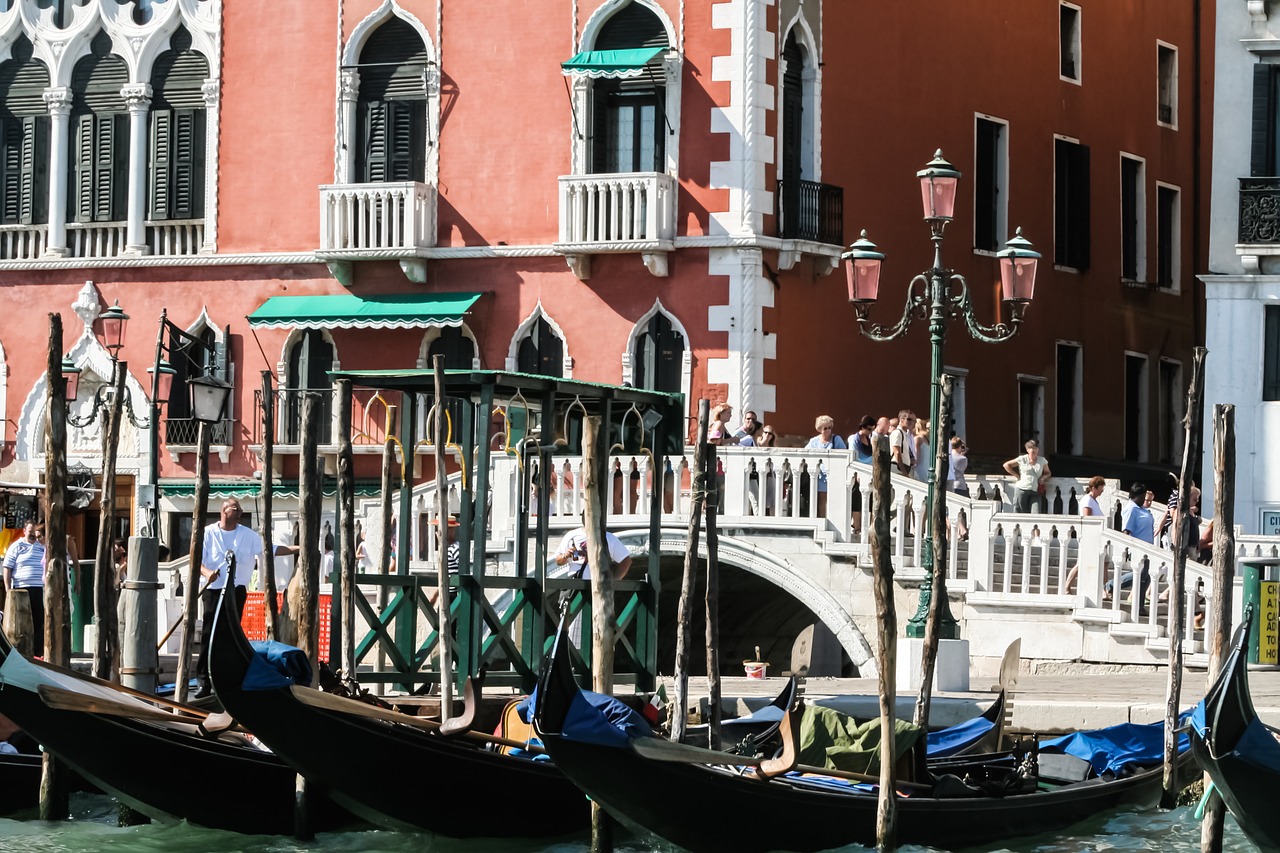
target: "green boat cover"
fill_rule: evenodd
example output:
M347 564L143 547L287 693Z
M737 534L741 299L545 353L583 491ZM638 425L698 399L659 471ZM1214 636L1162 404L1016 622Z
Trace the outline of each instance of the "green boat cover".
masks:
M799 762L803 764L871 775L879 774L881 747L881 721L877 719L861 722L855 718L830 708L806 704L801 719L799 745L800 753ZM922 729L907 721L895 720L895 762L911 749L922 737Z

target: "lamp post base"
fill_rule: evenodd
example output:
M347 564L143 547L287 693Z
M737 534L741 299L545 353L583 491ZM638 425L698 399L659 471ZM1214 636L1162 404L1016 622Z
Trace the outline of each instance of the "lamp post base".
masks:
M926 626L932 595L932 584L923 584L920 589L918 608L915 614L908 620L905 630L905 636L909 638L921 639L925 636ZM959 639L959 628L956 620L950 611L949 601L942 601L939 631L939 639L946 640L954 640Z

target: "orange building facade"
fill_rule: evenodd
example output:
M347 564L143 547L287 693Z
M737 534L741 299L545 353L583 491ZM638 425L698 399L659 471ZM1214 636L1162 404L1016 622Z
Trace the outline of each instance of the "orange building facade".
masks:
M692 415L701 396L753 411L800 444L817 414L831 414L846 435L863 415L928 410L929 350L924 323L889 345L859 337L839 257L863 227L888 256L878 320L900 317L907 280L932 262L913 175L939 147L964 175L943 261L968 281L980 322L1008 319L996 297L997 252L1018 225L1043 255L1036 295L1016 340L993 347L970 342L961 321L952 321L944 365L959 380L952 432L964 434L976 458L1004 459L1038 437L1058 472L1101 473L1179 459L1183 392L1199 330L1202 179L1211 116L1198 69L1211 69L1212 16L1195 5L1106 0L1001 4L968 0L931 9L924 26L898 6L842 0L533 0L504 6L443 0L353 0L280 9L207 0L42 4L17 0L0 14L0 213L0 341L4 363L2 480L41 482L48 311L62 315L64 353L83 371L75 412L85 415L113 369L93 323L115 301L133 318L123 351L135 424L126 423L117 461L136 530L151 499L150 378L159 315L210 346L196 356L235 387L227 417L214 433L214 482L250 482L260 465L263 372L280 402L281 476L296 477L297 389L324 384L325 370L423 367L439 352L452 367L517 370L684 392ZM182 402L159 409L161 538L180 543L195 459L192 422ZM68 430L72 461L99 471L99 422ZM357 476L377 477L377 456L360 456Z

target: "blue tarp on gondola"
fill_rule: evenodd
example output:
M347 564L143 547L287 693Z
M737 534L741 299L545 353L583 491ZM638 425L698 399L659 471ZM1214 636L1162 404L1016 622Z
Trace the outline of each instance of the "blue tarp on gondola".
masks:
M306 654L299 649L276 641L253 641L254 654L249 663L242 685L243 689L248 691L277 689L295 684L310 686L312 679L312 669Z
M1126 768L1135 765L1149 765L1162 763L1164 755L1164 728L1163 721L1146 725L1128 723L1097 730L1075 733L1041 742L1039 748L1041 752L1065 753L1090 762L1095 772L1100 775L1107 772L1119 774ZM1178 744L1179 754L1189 748L1189 737L1185 732L1179 735ZM1190 712L1186 712L1179 720L1184 721Z
M627 749L632 738L653 737L653 731L641 715L619 700L596 692L579 690L572 700L562 725L561 736L569 740ZM528 722L535 714L537 693L536 689L516 708L522 719Z

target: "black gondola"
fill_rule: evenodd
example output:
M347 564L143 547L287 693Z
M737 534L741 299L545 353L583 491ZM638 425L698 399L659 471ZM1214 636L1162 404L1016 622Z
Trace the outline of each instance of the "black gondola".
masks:
M579 790L551 763L489 751L482 742L461 736L447 736L394 722L303 703L286 687L264 690L244 690L243 681L255 653L240 626L232 599L224 595L219 605L210 652L210 676L222 705L308 780L326 786L334 799L368 821L396 829L422 829L454 837L526 837L559 835L587 828L590 819L589 804ZM495 807L494 796L501 798L501 807Z
M1262 722L1255 712L1248 684L1247 643L1254 614L1252 605L1246 605L1242 621L1217 679L1191 716L1192 748L1196 757L1246 836L1264 850L1280 849L1280 813L1275 804L1275 789L1280 782L1280 732Z
M101 790L150 818L164 822L188 821L201 826L257 834L289 834L295 830L294 812L296 773L274 755L248 742L243 736L225 732L206 734L191 719L166 721L162 710L88 678L30 660L13 649L0 631L0 710L47 750ZM90 708L96 703L113 711L107 714L50 705L40 696L43 689ZM326 826L335 826L333 809L324 814ZM118 713L132 708L139 714L139 719Z
M837 780L788 775L765 781L740 769L700 763L671 763L641 756L626 738L609 745L568 739L563 723L585 705L571 672L564 632L558 633L551 664L545 668L539 686L535 725L554 761L589 796L625 825L649 832L691 851L823 850L853 844L875 844L877 797L874 789L849 787ZM1092 778L1069 784L1051 784L1043 766L1035 792L947 799L916 787L898 801L898 842L949 848L969 847L1002 839L1060 829L1119 806L1149 807L1159 800L1163 772L1158 763L1128 775Z

